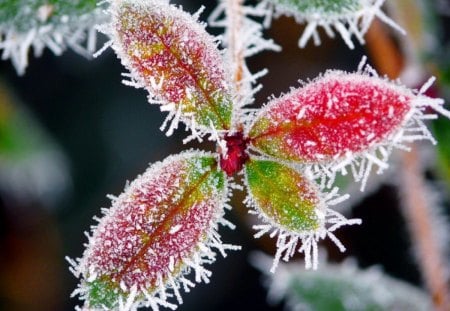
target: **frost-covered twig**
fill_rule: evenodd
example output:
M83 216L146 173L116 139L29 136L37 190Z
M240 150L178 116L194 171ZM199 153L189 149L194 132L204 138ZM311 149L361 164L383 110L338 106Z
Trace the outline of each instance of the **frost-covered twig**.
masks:
M228 67L232 68L231 75L234 81L235 95L235 119L234 121L245 118L247 112L242 109L245 106L253 103L253 97L256 92L260 90L261 86L257 84L257 79L266 74L267 70L264 69L255 73L251 73L247 66L245 59L256 54L266 50L273 51L281 51L280 47L271 40L263 38L263 26L251 17L262 18L266 12L257 7L256 8L249 5L244 5L244 0L221 0L209 17L208 22L210 26L224 28L223 44L226 49L225 60ZM237 129L241 124L234 124Z

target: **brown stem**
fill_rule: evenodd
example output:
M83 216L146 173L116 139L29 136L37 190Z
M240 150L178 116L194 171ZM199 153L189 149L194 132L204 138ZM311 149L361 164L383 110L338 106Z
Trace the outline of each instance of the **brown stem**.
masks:
M239 94L241 82L243 78L244 72L244 52L242 47L239 43L239 34L242 27L243 21L243 14L242 7L244 0L225 0L226 6L226 13L228 21L228 27L227 31L228 35L227 39L228 47L228 53L229 53L233 68L233 80L235 89L237 94Z
M407 220L413 243L415 247L417 260L425 283L432 298L435 308L440 311L450 311L450 293L445 266L444 257L436 239L436 223L433 219L433 206L427 198L425 183L419 163L419 153L417 147L413 146L411 152L403 154L400 188L403 212ZM397 78L400 74L405 61L401 52L387 33L383 25L375 21L366 36L368 51L375 65L382 74L386 74L391 78Z

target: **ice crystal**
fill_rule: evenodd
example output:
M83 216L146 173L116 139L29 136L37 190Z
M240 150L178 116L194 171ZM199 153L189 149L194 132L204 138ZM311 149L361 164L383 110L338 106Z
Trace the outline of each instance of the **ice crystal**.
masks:
M59 2L51 2L39 0L6 0L0 6L0 48L2 61L10 58L18 74L23 75L27 66L30 49L33 48L33 52L36 57L40 56L45 48L49 48L55 55L61 55L68 47L86 57L90 57L96 48L96 31L93 26L107 19L101 8L96 8L96 1L86 0L69 1L71 3Z
M303 48L312 37L315 45L321 44L318 29L323 28L329 37L334 38L336 30L350 49L355 47L351 36L355 36L360 43L364 43L364 35L368 30L373 19L376 17L401 33L405 33L403 29L399 26L380 9L385 0L316 0L312 1L306 0L262 0L260 5L265 7L268 11L266 21L266 25L268 25L273 14L277 17L281 15L291 16L295 18L298 23L305 23L306 27L298 42L299 47Z
M168 300L173 294L177 303L182 303L181 290L187 291L195 285L188 277L192 270L196 282L209 282L210 272L202 266L214 262L216 258L215 249L225 256L225 250L238 248L231 245L223 244L217 232L217 225L221 220L227 199L227 180L222 171L218 170L216 161L211 154L200 152L187 152L180 155L168 157L165 161L153 164L144 174L131 183L119 197L113 198L112 207L104 211L105 215L93 229L93 233L89 240L89 244L82 258L77 263L73 262L74 273L82 277L82 283L75 293L85 299L85 307L91 309L107 309L133 310L140 306L149 306L156 310L158 305L174 308L175 304Z

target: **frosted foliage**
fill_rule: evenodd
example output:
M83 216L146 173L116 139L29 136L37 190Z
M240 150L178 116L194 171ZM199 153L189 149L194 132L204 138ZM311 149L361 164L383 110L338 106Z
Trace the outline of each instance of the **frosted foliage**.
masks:
M318 242L323 239L330 238L342 253L346 249L333 233L339 228L346 225L362 224L360 219L348 219L329 207L340 203L349 197L345 195L338 195L338 188L333 188L329 193L325 192L293 169L283 166L290 176L283 176L283 171L273 171L279 176L275 177L262 171L261 174L267 174L266 178L259 181L266 184L259 187L254 184L249 167L246 168L245 182L249 193L244 203L250 208L249 213L256 215L262 223L252 227L258 232L253 236L258 239L267 233L271 238L277 237L277 248L274 260L270 271L274 273L280 260L287 261L297 252L305 254L305 268L318 269ZM284 214L288 214L290 218L304 218L300 221L302 225L294 229L292 220L288 222L282 221ZM312 212L302 216L302 209L307 209L308 204L312 204ZM297 197L297 203L290 206L292 195ZM285 196L277 197L276 193L280 191L285 192ZM271 193L271 195L260 195L261 190L266 193ZM267 167L262 168L267 172ZM272 182L266 180L271 178Z
M376 17L401 33L405 35L405 31L386 15L382 12L381 8L385 0L347 0L331 1L277 0L263 0L260 5L265 7L268 11L266 18L266 26L268 26L273 14L277 17L281 15L291 16L295 18L298 23L305 23L306 27L298 42L300 48L302 48L312 39L315 45L319 45L321 42L318 30L322 28L329 37L334 38L337 32L341 36L349 48L353 49L355 47L352 39L353 35L362 44L364 44L364 35L369 28L372 21Z
M342 253L346 249L334 233L342 226L360 224L361 219L349 219L333 209L347 199L349 195L340 195L334 184L337 174L351 174L363 189L373 168L380 174L388 167L387 160L394 149L408 150L406 143L419 140L435 141L423 122L437 117L434 111L450 118L450 112L443 107L444 101L423 95L433 80L428 81L420 90L409 90L398 82L379 77L376 72L362 61L357 72L330 71L278 98L272 98L266 106L257 110L246 107L254 103L254 94L261 88L255 84L266 71L251 74L244 59L264 50L279 50L278 46L262 36L263 27L256 21L285 13L307 24L299 43L303 47L310 38L320 44L317 28L323 28L330 37L336 30L353 49L352 36L363 42L363 36L375 16L397 29L398 27L379 9L385 0L339 0L339 5L329 0L264 0L253 6L231 1L221 0L209 19L211 26L225 27L224 52L217 49L218 40L208 35L203 24L198 21L200 11L192 15L164 0L106 0L110 21L97 28L111 38L96 55L111 46L129 72L125 74L124 84L148 90L149 103L157 104L168 114L161 127L170 136L182 121L192 134L183 141L202 140L205 135L217 143L217 153L191 151L173 156L153 165L127 187L119 197L112 199L112 208L103 210L104 215L88 236L89 242L81 259L70 260L72 272L82 280L74 293L84 300L83 310L135 310L140 307L149 307L154 311L162 307L174 309L183 301L181 291L187 292L198 282L209 282L211 272L204 267L214 262L218 252L223 255L240 247L223 244L217 231L219 225L234 227L223 216L232 188L248 190L244 203L261 223L254 225L256 239L265 235L276 238L276 252L269 271L274 272L281 261L287 261L297 253L303 253L305 269L317 269L319 264L319 242L328 237ZM343 287L341 294L347 310L358 309L364 299L353 298ZM244 188L230 183L232 175L243 175ZM278 296L288 296L289 278L274 283L284 284L284 292L278 291ZM286 276L285 265L281 264L276 275ZM326 277L330 270L326 270L317 276ZM341 279L338 271L335 278L343 282L348 275ZM349 290L359 294L360 289L356 287ZM370 291L370 287L360 284L362 289Z
M213 247L223 254L226 249L237 249L233 246L222 244L216 231L217 225L223 215L223 209L227 196L224 175L214 169L214 159L208 154L197 152L168 157L164 162L155 164L128 186L118 198L114 198L112 207L108 209L89 239L89 245L78 265L74 267L75 273L83 278L80 288L76 291L90 308L99 308L103 305L110 309L131 310L144 305L151 306L154 311L158 309L157 305L174 306L171 302L166 301L169 296L168 289L172 290L178 303L182 302L180 288L188 289L195 284L186 278L190 271L194 270L196 282L208 282L210 273L202 265L206 263L212 263L216 257ZM130 299L129 309L124 308Z
M268 300L274 304L285 299L287 310L298 311L330 310L337 311L368 311L379 310L392 311L399 310L422 311L434 310L427 294L408 284L389 277L376 267L362 270L357 267L354 261L348 260L338 265L322 263L320 270L313 273L304 270L301 263L280 264L276 274L266 273L271 263L271 259L261 253L254 253L251 258L251 263L265 275L264 284L268 289Z
M361 190L365 185L370 172L375 167L379 174L388 167L387 161L394 148L408 150L406 143L419 140L429 140L435 142L424 122L437 117L433 110L448 117L450 113L443 108L443 100L430 98L422 94L431 85L432 79L419 90L410 90L400 84L377 76L373 69L368 66L351 74L340 71L328 71L324 75L285 95L271 101L263 108L249 127L248 134L253 149L269 156L304 164L313 164L307 170L314 179L321 178L331 187L337 171L345 175L350 171L356 181L361 181Z
M413 94L406 90L379 79L358 74L347 74L343 72L334 71L328 73L324 76L303 87L293 91L289 94L269 103L267 109L261 113L250 132L253 143L271 155L310 163L330 161L334 158L340 158L351 152L356 154L382 141L390 134L398 130L404 118L410 109Z
M151 103L161 104L164 111L168 111L171 122L167 132L169 136L177 126L179 121L185 122L194 132L201 131L211 132L215 130L226 130L230 128L232 106L228 80L228 76L223 67L223 61L214 39L205 31L204 26L197 21L197 15L193 16L172 5L159 1L128 1L112 2L109 12L112 17L112 23L100 28L112 38L112 45L125 67L130 71L131 80L124 83L146 88L150 95L149 99Z
M105 21L106 17L101 8L96 8L92 1L84 1L89 4L81 4L82 1L76 1L71 4L50 4L46 1L36 0L27 0L15 1L7 0L3 9L0 3L0 49L2 61L10 59L18 74L23 75L28 64L28 59L31 48L35 57L40 56L45 48L49 49L56 55L61 55L68 47L89 59L96 48L96 32L94 26Z

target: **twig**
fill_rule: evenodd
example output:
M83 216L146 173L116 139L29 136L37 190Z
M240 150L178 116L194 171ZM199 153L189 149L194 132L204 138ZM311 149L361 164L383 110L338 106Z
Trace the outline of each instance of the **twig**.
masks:
M240 94L239 90L241 82L243 78L244 72L244 53L243 48L241 44L239 44L239 32L243 25L242 18L243 20L243 12L242 8L243 0L226 0L226 12L228 23L228 36L227 40L228 46L228 53L230 53L230 57L233 67L233 79L235 86L236 94Z

